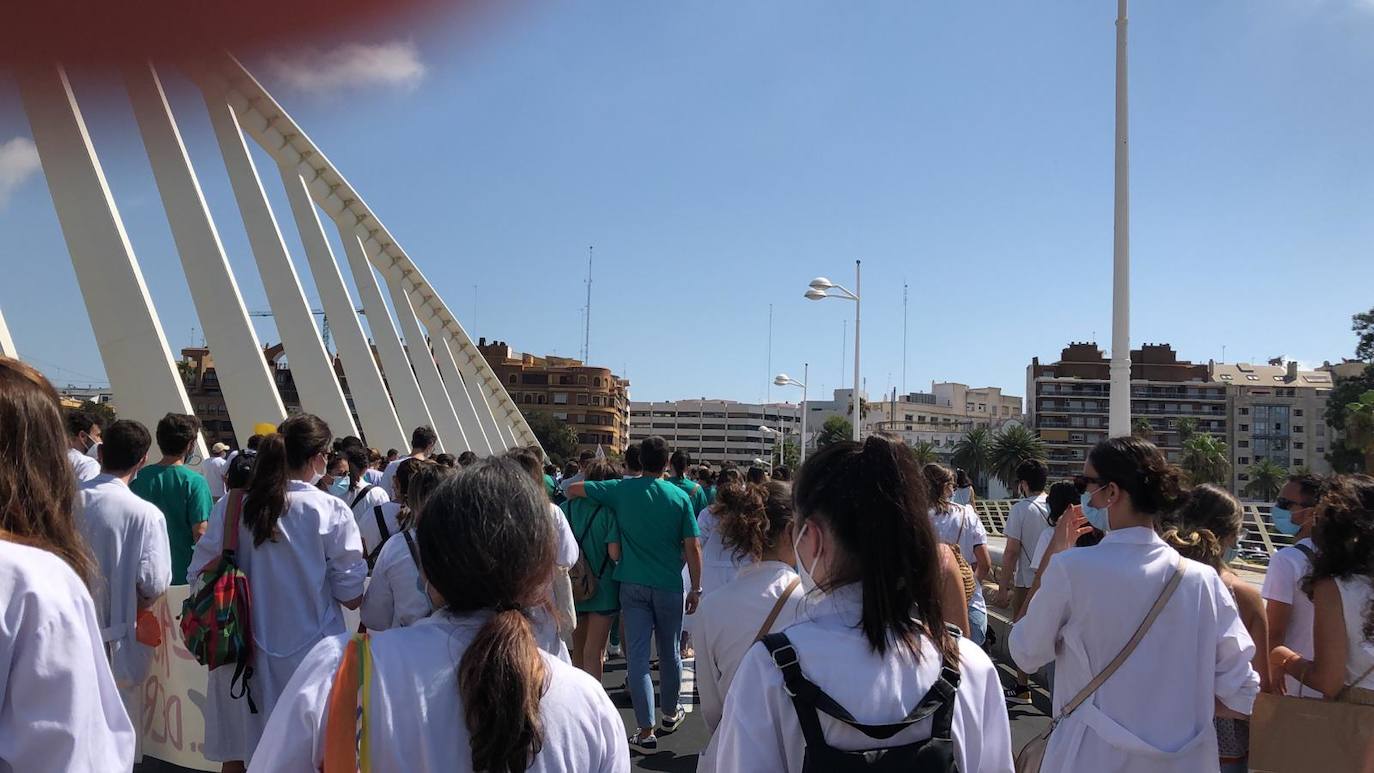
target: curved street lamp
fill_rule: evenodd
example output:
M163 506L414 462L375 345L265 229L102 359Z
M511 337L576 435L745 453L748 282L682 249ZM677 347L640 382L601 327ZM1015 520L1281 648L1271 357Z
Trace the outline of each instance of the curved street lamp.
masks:
M861 308L859 292L861 288L861 261L856 260L856 286L854 292L823 277L817 277L809 282L809 289L804 293L804 297L810 300L817 301L829 298L838 298L855 302L854 351L854 375L851 410L853 417L851 431L851 436L854 441L860 440L861 409L859 393L860 375L860 330Z
M806 456L807 434L807 409L806 405L807 399L807 386L804 380L808 378L809 364L804 363L804 370L803 381L799 381L782 372L774 378L774 384L780 386L794 386L802 389L802 398L799 406L800 420L800 439L799 464L804 463Z

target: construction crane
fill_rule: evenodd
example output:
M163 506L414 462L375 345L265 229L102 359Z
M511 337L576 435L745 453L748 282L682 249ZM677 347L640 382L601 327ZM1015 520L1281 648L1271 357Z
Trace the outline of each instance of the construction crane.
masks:
M316 316L321 317L322 321L321 338L323 345L330 354L334 353L331 344L331 335L329 322L327 317L322 309L310 309L311 313ZM275 316L273 312L269 310L247 311L249 318L270 318ZM365 310L361 307L354 310L359 314L366 314Z

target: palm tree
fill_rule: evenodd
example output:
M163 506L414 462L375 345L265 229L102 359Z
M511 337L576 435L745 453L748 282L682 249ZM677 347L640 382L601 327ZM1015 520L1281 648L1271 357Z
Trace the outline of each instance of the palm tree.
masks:
M938 461L938 454L934 445L928 441L918 441L910 447L917 463L923 466L930 463L934 463Z
M1206 483L1223 484L1229 476L1230 466L1227 446L1218 438L1209 434L1194 434L1183 442L1180 465L1188 474L1192 483L1196 485Z
M1374 475L1374 389L1361 394L1357 401L1349 403L1345 406L1346 421L1345 426L1347 444L1362 451L1364 455L1366 472Z
M1180 444L1184 443L1196 434L1198 426L1197 420L1190 417L1185 417L1177 420L1175 427L1180 439Z
M1250 480L1244 489L1245 493L1263 500L1273 500L1286 481L1288 471L1267 458L1262 458L1248 469Z
M991 473L1009 489L1015 487L1017 467L1023 462L1031 459L1044 460L1047 456L1045 445L1037 433L1020 424L1010 424L997 433L992 442L991 455Z
M953 464L965 470L977 486L982 485L992 465L992 450L994 438L992 432L986 427L976 427L968 432L955 445L951 460Z
M1148 418L1140 417L1133 420L1132 425L1132 435L1141 439L1148 441L1152 441L1155 431L1153 425Z

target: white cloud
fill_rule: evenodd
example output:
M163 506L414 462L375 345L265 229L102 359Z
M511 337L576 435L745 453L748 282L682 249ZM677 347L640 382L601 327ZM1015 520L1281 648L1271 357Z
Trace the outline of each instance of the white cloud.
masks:
M5 207L14 191L28 179L40 170L41 164L35 144L28 137L16 137L0 144L0 208Z
M284 56L274 56L266 63L271 72L293 90L316 95L328 95L347 90L380 86L397 87L407 90L415 89L426 74L426 66L420 61L419 51L413 43L404 40L373 44L346 43L327 50L307 49Z

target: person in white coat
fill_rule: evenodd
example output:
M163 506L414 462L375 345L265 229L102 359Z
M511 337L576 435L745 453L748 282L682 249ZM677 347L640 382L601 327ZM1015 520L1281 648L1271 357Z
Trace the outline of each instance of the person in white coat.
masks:
M546 493L546 510L555 534L555 547L552 576L547 584L547 595L551 604L533 609L536 638L542 648L567 663L572 663L569 647L576 621L576 613L569 574L569 570L577 561L580 554L575 535L562 509L548 501ZM518 462L537 485L544 486L543 464L537 453L531 449L515 448L506 455Z
M987 533L976 511L971 505L958 503L952 497L956 490L956 473L949 468L936 463L928 463L922 470L927 483L930 506L929 515L936 533L941 542L957 547L974 574L974 588L967 607L971 636L974 642L980 646L984 643L987 629L987 613L983 584L991 570L991 561L987 546Z
M430 495L444 481L457 472L434 464L417 464L412 475L407 475L407 468L403 466L398 475L405 493L406 517L402 518L402 530L386 542L376 562L359 611L362 623L370 630L383 630L410 625L432 613L433 606L424 585L415 538L416 524Z
M370 564L374 563L388 537L400 531L399 516L404 500L404 487L400 480L391 481L397 496L391 496L383 486L368 483L365 476L368 465L367 449L359 444L346 446L339 452L347 464L347 486L341 498L351 510L363 540L365 554ZM421 464L419 460L409 458L399 463L398 468Z
M710 509L718 514L713 537L721 548L748 560L734 579L704 595L701 604L687 624L695 646L696 684L703 718L712 733L720 724L724 703L737 670L747 651L768 632L784 629L799 619L805 595L793 566L792 535L793 512L791 486L775 481L764 484L728 484L720 488ZM709 744L700 761L699 771L713 771L714 751Z
M134 763L135 731L123 707L106 658L95 609L86 585L99 573L85 547L72 516L76 482L65 453L67 445L57 394L42 374L17 360L0 357L0 771L15 773L38 771L89 773L130 770Z
M925 769L988 773L1011 773L1010 725L996 669L982 649L947 628L943 600L942 549L930 524L923 477L910 450L878 435L861 443L842 440L809 457L796 480L793 552L803 587L810 592L803 620L749 648L730 686L709 765L720 771L868 770L864 753L882 749L889 769L914 769L918 754Z
M699 540L702 554L701 587L703 597L731 582L752 559L748 554L741 555L723 543L719 533L720 510L714 500L725 487L745 485L742 474L736 468L727 468L719 472L716 486L710 489L712 502L698 514L697 521L700 532ZM684 567L684 583L688 581Z
M63 421L67 431L67 447L65 455L77 482L82 483L95 477L100 471L100 465L94 454L102 441L103 421L94 411L79 408L66 411Z
M127 486L143 465L152 440L149 431L139 422L119 419L105 431L101 451L102 473L79 487L76 521L101 571L92 593L114 676L127 712L137 728L141 727L142 687L154 654L153 647L137 640L137 619L165 593L171 581L171 558L165 518L156 506L133 493Z
M358 529L346 505L336 497L313 486L309 481L323 472L330 445L330 429L320 418L305 413L282 422L278 432L261 440L252 481L243 500L236 560L248 578L252 601L253 673L247 685L258 712L252 713L248 699L231 697L232 668L212 670L206 707L206 742L202 752L207 759L222 762L224 771L239 770L250 759L283 688L311 648L323 638L346 631L341 605L355 610L361 602L367 570ZM206 534L197 543L187 576L193 587L200 572L222 552L226 505L235 498L227 495L213 511Z
M1339 697L1345 702L1374 705L1374 478L1362 475L1336 476L1318 502L1313 540L1317 551L1312 573L1311 593L1314 606L1314 654L1310 659L1287 645L1278 645L1271 654L1274 668L1329 698Z
M369 640L371 671L361 702L369 769L381 771L534 771L538 773L628 773L631 764L620 717L601 685L588 675L538 648L529 609L544 602L548 572L558 548L545 493L513 459L493 458L478 462L442 484L425 505L415 539L438 612L413 626L375 633ZM320 770L325 760L327 707L348 637L330 637L316 646L298 669L271 718L250 770L254 773Z
M1181 473L1149 442L1128 436L1099 442L1088 454L1080 480L1082 512L1072 510L1061 517L1043 560L1039 587L1008 639L1011 656L1023 671L1033 672L1053 660L1055 716L1122 651L1177 571L1183 573L1176 590L1124 664L1071 714L1060 718L1046 748L1043 769L1135 773L1219 770L1214 717L1248 717L1261 682L1251 666L1254 644L1223 581L1212 568L1183 558L1157 535L1154 526L1181 498ZM1079 548L1071 546L1094 526L1107 534L1097 546Z

